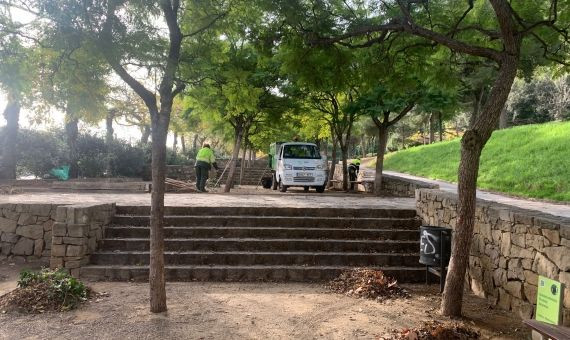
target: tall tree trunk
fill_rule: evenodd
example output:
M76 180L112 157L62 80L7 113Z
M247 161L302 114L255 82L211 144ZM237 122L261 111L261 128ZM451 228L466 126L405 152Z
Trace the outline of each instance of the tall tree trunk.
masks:
M150 135L151 135L151 128L149 125L145 125L142 127L141 144L145 145L148 144Z
M243 151L242 154L242 158L240 166L240 175L239 182L240 186L242 185L245 169L246 157L247 147L247 143L243 143L243 148L242 146ZM247 136L243 139L247 140Z
M435 142L435 115L432 111L432 113L430 113L429 120L428 125L429 123L429 144L431 144Z
M196 134L194 134L192 145L192 150L194 154L196 154L198 150L198 140L199 136L196 132Z
M177 152L178 137L178 133L175 131L173 135L173 153L176 154Z
M331 160L331 166L330 166L328 187L332 187L333 186L333 182L336 167L337 159L337 143L336 139L333 134L331 138L332 145Z
M377 150L376 164L376 168L374 186L374 195L378 196L382 196L382 177L384 157L386 149L388 138L388 131L387 127L383 126L378 127Z
M344 191L348 191L349 187L348 168L348 141L343 142L345 143L338 143L340 144L342 160L343 180L343 189Z
M481 152L496 126L503 107L506 101L516 74L519 51L517 46L517 51L511 51L503 54L503 59L498 76L493 85L483 109L474 122L473 126L464 133L461 143L461 156L458 173L458 219L455 231L451 258L441 305L442 314L448 316L461 316L462 302L466 270L468 266L469 252L471 245L475 215L476 197L476 186ZM510 17L510 11L506 5L502 9ZM509 44L520 44L513 37Z
M438 121L439 137L439 141L442 142L443 140L443 125L442 112L438 112Z
M187 149L186 151L185 137L183 133L180 137L182 152L184 154L186 154Z
M366 142L364 134L362 135L361 136L361 157L364 158L366 157Z
M107 154L106 175L108 176L112 176L112 151L111 147L113 140L114 132L113 123L115 116L115 110L108 110L106 118L106 134L105 139L106 145L107 151L106 149Z
M3 115L7 123L5 127L5 136L2 145L2 156L0 166L0 179L16 179L17 153L17 144L19 128L19 116L21 107L17 100L11 100L9 97L7 105L4 110Z
M234 180L237 160L239 156L239 151L241 147L244 131L243 127L235 127L235 138L234 147L231 160L227 179L224 188L224 192L230 192Z
M499 122L499 129L504 129L508 127L508 122L507 107L505 104L502 110L501 110Z
M150 308L153 313L163 312L167 310L166 298L164 263L164 228L163 224L164 212L165 179L166 169L166 142L168 133L169 119L169 113L161 112L151 112L152 120L152 182L151 205L150 232L150 253L149 276L150 298Z
M73 117L70 112L67 112L66 117L65 131L66 133L68 148L68 156L70 169L69 172L69 178L77 178L79 173L78 165L78 161L77 140L79 131L78 130L78 118Z
M403 124L401 126L401 136L402 150L405 149L405 128Z

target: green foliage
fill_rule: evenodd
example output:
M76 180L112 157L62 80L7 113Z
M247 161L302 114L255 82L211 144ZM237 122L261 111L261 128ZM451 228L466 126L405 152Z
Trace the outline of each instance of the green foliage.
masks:
M570 133L570 122L550 123L538 125L530 125L495 131L482 153L478 181L478 188L502 192L525 197L549 199L559 201L570 201ZM435 179L457 182L457 172L460 154L460 139L456 140L411 148L387 155L384 164L385 169L403 172Z
M41 285L48 288L47 295L51 301L57 304L57 310L68 310L76 308L81 302L86 301L90 293L90 289L80 281L73 277L63 270L58 270L54 271L49 269L43 269L38 272L23 270L20 274L18 285L21 289L37 285Z

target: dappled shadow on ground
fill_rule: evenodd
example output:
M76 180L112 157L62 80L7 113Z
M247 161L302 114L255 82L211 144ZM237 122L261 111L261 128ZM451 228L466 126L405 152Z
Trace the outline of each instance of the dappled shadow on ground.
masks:
M146 339L157 338L184 339L214 338L219 339L240 339L244 338L263 339L361 338L368 339L385 335L396 329L419 326L424 321L442 319L437 313L439 298L436 286L404 285L411 293L410 299L393 299L381 303L328 292L321 284L245 283L168 283L167 288L169 312L162 314L153 314L148 311L148 285L143 283L125 283L97 282L89 284L97 291L109 294L89 302L77 310L64 313L49 313L33 316L10 313L0 314L0 338L11 339L20 338L24 335L31 337L46 338ZM507 313L490 309L484 300L469 296L466 303L466 318L463 323L479 330L486 339L492 336L508 339L519 339L525 336L520 322ZM16 270L6 270L7 264L0 264L0 272L10 272L8 281L15 287Z

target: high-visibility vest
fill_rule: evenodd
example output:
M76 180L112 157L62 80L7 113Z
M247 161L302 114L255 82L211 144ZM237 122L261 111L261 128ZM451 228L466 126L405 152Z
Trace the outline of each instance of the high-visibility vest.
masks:
M212 164L216 161L214 153L210 148L205 147L200 149L196 157L196 161L202 161L207 163Z

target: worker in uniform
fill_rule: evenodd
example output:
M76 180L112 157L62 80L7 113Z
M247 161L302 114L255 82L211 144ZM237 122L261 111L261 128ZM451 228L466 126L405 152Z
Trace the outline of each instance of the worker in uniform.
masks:
M202 148L198 152L196 158L195 168L196 172L196 185L198 192L207 192L205 187L209 172L212 166L217 170L219 169L217 165L214 153L211 149L209 144L205 143Z
M358 177L359 169L361 163L360 158L357 158L352 160L348 167L349 179L351 182L350 186L350 190L354 190L355 184L354 182L356 181Z

